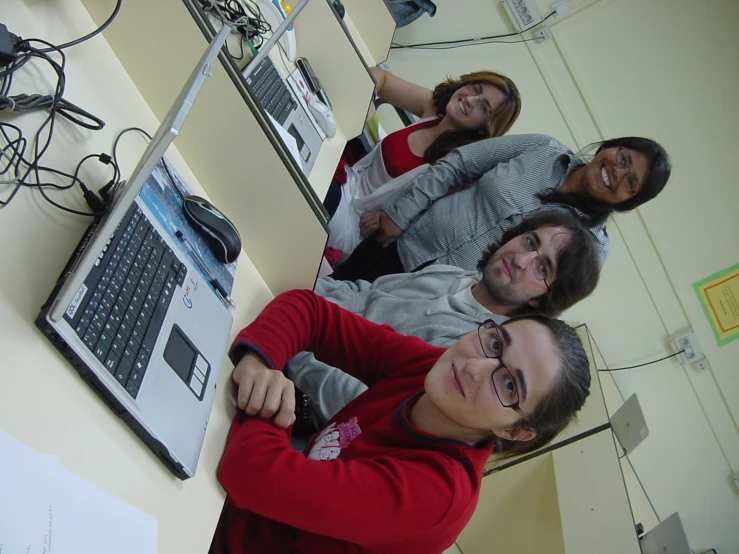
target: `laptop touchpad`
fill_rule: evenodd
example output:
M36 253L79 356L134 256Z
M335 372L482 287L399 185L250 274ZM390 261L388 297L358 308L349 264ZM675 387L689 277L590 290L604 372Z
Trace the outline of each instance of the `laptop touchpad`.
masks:
M185 382L196 397L202 400L210 370L210 365L193 344L178 325L174 325L169 336L163 355L164 359L180 378Z

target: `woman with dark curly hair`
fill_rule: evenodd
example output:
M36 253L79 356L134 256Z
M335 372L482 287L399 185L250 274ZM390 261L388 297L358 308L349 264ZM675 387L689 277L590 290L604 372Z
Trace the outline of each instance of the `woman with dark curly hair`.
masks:
M448 79L431 90L404 80L380 68L371 68L372 73L377 83L378 97L421 118L419 122L389 135L368 155L352 167L347 167L347 182L343 186L333 182L325 204L331 215L329 246L348 254L361 240L359 233L359 217L363 212L380 209L389 205L404 192L408 184L424 169L456 148L487 138L501 136L508 132L520 113L521 107L520 95L514 83L505 76L489 71L481 71L462 75L458 80Z

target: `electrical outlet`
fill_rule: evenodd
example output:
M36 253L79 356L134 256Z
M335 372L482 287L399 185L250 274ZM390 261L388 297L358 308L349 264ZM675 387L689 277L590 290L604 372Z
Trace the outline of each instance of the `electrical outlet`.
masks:
M707 359L704 359L699 361L694 364L695 369L702 372L710 369L710 365Z
M544 27L538 30L535 34L535 38L540 41L543 41L547 40L552 39L552 34L550 29L546 26L544 26Z
M685 332L673 335L669 338L675 352L684 351L677 356L682 364L690 364L698 362L705 358L696 336L692 329Z
M562 17L567 14L571 10L568 4L565 0L561 0L551 5L552 12L556 13L556 17Z
M519 33L541 22L543 19L535 0L500 0L512 21L516 29Z

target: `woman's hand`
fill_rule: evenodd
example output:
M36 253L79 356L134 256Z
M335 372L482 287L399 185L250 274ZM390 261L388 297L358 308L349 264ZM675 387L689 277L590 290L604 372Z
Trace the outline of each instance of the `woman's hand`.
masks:
M381 211L368 211L360 215L360 235L364 238L374 233L380 229L380 216L385 212Z
M359 218L359 233L364 239L377 231L377 242L381 242L382 246L386 248L396 241L399 236L403 234L403 229L397 226L393 220L384 211L377 211L373 212L364 212Z
M383 247L387 247L398 239L403 234L403 229L396 224L385 212L381 212L379 218L379 226L380 228L376 236L376 241L382 243Z
M360 233L363 239L377 231L377 241L382 243L384 248L396 241L399 236L403 234L403 229L393 222L391 218L383 211L372 211L363 213L360 217Z
M251 352L246 354L236 366L233 372L232 377L238 388L237 401L238 407L251 416L258 416L264 419L271 419L275 426L284 428L295 423L295 394L294 385L282 372L268 368L257 354Z

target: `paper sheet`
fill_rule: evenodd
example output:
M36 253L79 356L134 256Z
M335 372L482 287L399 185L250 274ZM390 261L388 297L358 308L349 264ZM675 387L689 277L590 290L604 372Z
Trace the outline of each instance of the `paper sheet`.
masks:
M113 554L157 554L157 523L156 519L65 469L55 456L40 454L4 432L0 430L0 553L5 554Z

